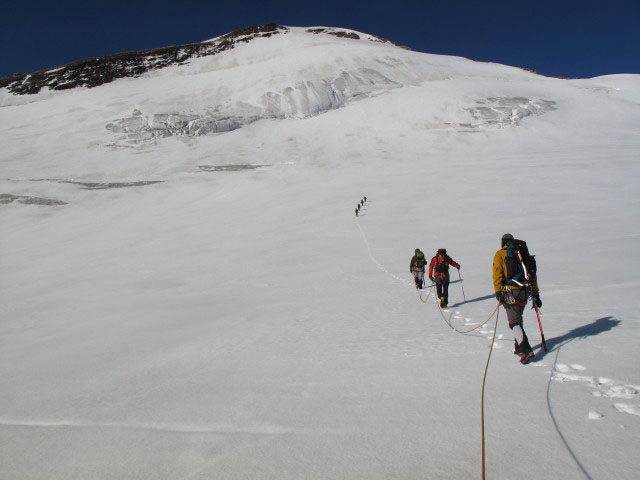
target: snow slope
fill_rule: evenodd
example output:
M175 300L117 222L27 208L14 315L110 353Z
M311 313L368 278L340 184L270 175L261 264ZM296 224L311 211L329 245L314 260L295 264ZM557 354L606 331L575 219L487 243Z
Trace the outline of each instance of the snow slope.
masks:
M443 246L461 266L466 303L459 282L451 284L450 322L461 331L484 322L495 308L489 267L503 232L526 239L538 260L547 353L540 351L537 322L529 309L524 325L538 356L524 368L511 353L512 339L501 311L485 390L486 478L636 479L640 444L639 243L640 77L625 74L585 80L551 79L506 66L412 52L358 33L359 39L291 28L284 34L255 39L218 54L95 87L18 96L0 89L0 250L0 345L0 479L87 478L362 479L479 478L481 457L480 393L494 322L466 336L454 332L443 321L431 298L423 304L412 286L407 264L416 246L428 254ZM357 220L353 209L364 194L369 200Z

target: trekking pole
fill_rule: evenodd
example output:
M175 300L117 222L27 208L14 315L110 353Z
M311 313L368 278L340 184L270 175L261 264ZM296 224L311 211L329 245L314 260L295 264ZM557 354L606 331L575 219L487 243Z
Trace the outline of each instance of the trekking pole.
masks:
M460 275L460 271L458 267L459 280L460 278L461 285L463 296L463 298L466 304L466 298L463 285L463 282Z

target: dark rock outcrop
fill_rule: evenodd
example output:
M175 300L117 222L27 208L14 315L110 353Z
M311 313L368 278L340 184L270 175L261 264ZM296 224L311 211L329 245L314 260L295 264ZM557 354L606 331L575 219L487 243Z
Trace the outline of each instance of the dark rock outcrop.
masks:
M269 24L240 29L218 38L212 41L116 54L102 57L83 59L60 67L37 71L29 74L19 73L0 79L0 88L7 88L12 94L35 94L45 87L54 90L63 90L78 87L94 87L108 83L118 78L133 77L141 75L148 71L160 69L168 66L185 63L188 59L212 55L231 49L239 42L248 42L257 37L267 37L289 30L285 27L274 24Z
M360 35L353 31L341 29L324 27L315 27L305 30L309 33L316 34L326 34L331 35L342 38L346 38L358 40L360 39ZM366 37L371 41L383 43L389 43L395 45L394 43L381 37L374 35L370 34L366 34Z

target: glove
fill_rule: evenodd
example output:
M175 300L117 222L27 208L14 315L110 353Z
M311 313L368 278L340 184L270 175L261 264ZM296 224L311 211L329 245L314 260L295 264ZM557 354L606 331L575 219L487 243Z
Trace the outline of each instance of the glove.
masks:
M457 268L458 272L461 268L461 266L458 266Z
M434 277L429 277L430 280L433 284L434 280L435 282Z
M533 301L534 304L537 308L541 308L542 304L542 302L539 295L535 295Z
M498 302L501 304L504 302L503 292L501 291L495 293L495 296Z

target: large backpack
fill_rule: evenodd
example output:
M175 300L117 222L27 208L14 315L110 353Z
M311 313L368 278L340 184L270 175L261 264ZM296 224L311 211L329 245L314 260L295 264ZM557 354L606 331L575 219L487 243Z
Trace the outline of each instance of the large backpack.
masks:
M447 254L446 249L439 249L435 257L436 261L434 272L438 273L443 274L447 273L449 268L447 262Z
M532 284L536 279L537 268L536 264L535 257L529 253L526 241L515 239L507 242L507 253L505 259L506 278L505 285L518 286L522 286L526 284Z

